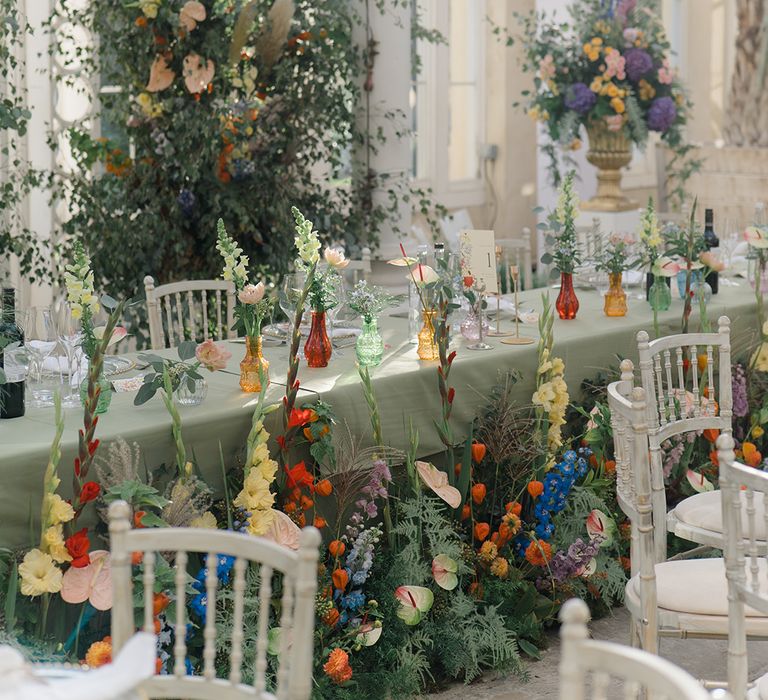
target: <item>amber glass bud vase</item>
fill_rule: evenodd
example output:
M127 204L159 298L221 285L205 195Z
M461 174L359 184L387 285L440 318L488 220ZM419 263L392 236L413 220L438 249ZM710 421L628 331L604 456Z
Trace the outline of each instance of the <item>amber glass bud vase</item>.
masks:
M573 277L572 273L563 273L561 275L561 282L560 291L555 306L560 318L566 320L575 319L579 308L579 302L576 296L573 285Z
M435 329L434 322L436 314L436 310L422 310L423 325L418 335L418 343L417 354L420 359L426 361L433 361L439 359L439 352L435 337Z
M626 315L627 311L627 297L622 287L622 273L611 273L609 276L609 288L604 298L604 311L607 317L622 317Z
M304 353L308 366L314 368L321 368L327 366L332 354L332 345L329 339L326 328L326 311L312 311L312 316L310 332L304 346Z
M263 375L268 378L269 362L263 357L262 350L262 335L246 336L246 354L240 365L240 386L243 392L253 393L261 391L262 386L259 368L263 368Z

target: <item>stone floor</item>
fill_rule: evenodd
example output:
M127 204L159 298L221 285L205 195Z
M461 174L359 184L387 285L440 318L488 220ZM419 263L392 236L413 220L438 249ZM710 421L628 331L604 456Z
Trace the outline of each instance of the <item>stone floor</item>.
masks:
M554 632L550 646L543 654L542 660L528 663L529 681L523 681L517 678L495 678L491 675L485 676L469 686L458 684L442 692L428 696L432 700L556 700L558 696L558 682L559 642ZM726 641L662 639L661 644L661 655L684 668L696 677L711 680L726 680ZM593 622L590 626L593 638L624 644L628 642L629 619L625 609L617 609L612 616ZM749 642L750 677L754 678L768 672L768 642Z

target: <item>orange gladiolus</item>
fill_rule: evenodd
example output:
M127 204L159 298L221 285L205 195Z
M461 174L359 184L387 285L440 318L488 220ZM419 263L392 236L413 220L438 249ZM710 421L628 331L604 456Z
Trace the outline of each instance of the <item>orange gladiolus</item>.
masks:
M480 505L484 500L486 496L487 492L486 486L482 483L476 483L472 488L472 499L476 505Z
M762 456L753 443L749 442L743 442L742 449L745 461L749 466L756 467L762 462Z
M471 445L471 452L472 458L475 463L479 463L482 461L486 454L487 449L485 445L481 443L475 442Z
M345 553L346 549L346 544L338 540L334 540L329 543L328 548L330 554L334 557L340 557Z
M318 529L322 529L322 528L326 527L327 523L325 519L324 518L320 516L316 516L313 523L314 527Z
M474 536L478 541L482 542L487 539L490 533L490 524L482 522L475 523L474 532Z
M542 494L544 489L543 483L539 481L530 481L527 486L527 490L529 494L532 498L536 498Z
M333 488L331 483L328 479L324 479L317 483L315 488L316 492L321 496L325 497L329 496L332 492Z
M463 520L465 520L469 518L471 514L471 509L469 505L470 504L465 504L462 509L461 518Z
M716 429L707 429L702 432L706 440L711 443L714 444L718 437L720 433L720 431Z
M345 569L337 568L332 574L332 580L335 588L343 591L346 587L349 581L349 577Z

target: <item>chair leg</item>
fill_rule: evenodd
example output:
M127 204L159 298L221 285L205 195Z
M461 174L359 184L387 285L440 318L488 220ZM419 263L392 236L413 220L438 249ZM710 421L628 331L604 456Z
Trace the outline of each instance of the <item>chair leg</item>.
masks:
M640 641L638 633L637 622L633 615L630 620L629 645L634 648L640 648Z

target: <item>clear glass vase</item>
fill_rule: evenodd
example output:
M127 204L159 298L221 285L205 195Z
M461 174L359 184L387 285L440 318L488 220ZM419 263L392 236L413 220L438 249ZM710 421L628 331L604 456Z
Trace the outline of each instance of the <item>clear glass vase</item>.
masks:
M681 299L685 299L685 295L687 271L686 269L681 269L676 276L679 296ZM694 291L700 283L702 279L702 270L700 269L691 270L690 291Z
M460 326L462 335L465 339L473 341L478 341L480 337L480 319L482 319L482 323L483 337L487 337L490 327L486 314L481 310L479 316L474 305L470 304L465 317Z
M609 288L604 297L604 312L606 316L613 317L622 317L626 315L627 311L627 297L622 285L622 273L613 273L609 275Z
M261 392L261 373L268 379L269 363L264 357L262 351L262 336L246 336L246 354L240 365L240 386L242 391L249 393Z
M199 406L207 396L208 386L204 378L197 379L184 377L179 386L174 392L175 400L179 405L188 406Z
M358 337L356 343L356 355L357 361L360 366L377 366L382 362L384 348L384 344L378 329L377 319L374 317L365 317L363 320L363 325L361 333Z
M665 311L669 309L671 305L671 289L667 278L655 276L648 292L648 300L651 308L657 311Z
M760 281L760 290L764 295L768 290L768 266L765 261L761 259L761 254L753 252L751 248L747 257L748 263L748 278L752 289L756 289L756 282L759 271Z
M104 414L108 409L112 399L113 390L111 382L107 379L102 369L98 379L99 394L95 414ZM80 396L81 404L85 406L88 395L88 384L90 372L90 363L86 374L80 385Z

